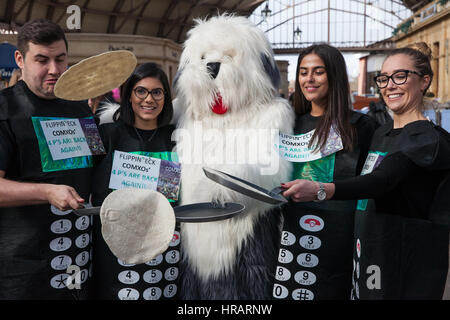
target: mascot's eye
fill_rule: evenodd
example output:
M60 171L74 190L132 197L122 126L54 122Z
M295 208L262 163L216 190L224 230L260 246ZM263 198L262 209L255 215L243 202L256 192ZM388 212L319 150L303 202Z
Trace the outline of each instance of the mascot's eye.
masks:
M226 50L228 51L224 52L224 58L228 60L232 60L236 55L236 51L232 49L230 50Z
M224 60L221 62L231 62L233 59L233 57L229 55L224 55L222 60Z
M204 60L205 58L205 56L203 54L201 57L201 60Z

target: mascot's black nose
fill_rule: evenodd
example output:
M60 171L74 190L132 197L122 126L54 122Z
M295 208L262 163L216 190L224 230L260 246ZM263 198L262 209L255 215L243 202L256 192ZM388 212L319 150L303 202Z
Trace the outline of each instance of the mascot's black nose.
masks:
M208 72L213 79L215 79L217 76L219 72L221 63L217 62L209 62L211 63L207 63L207 68Z

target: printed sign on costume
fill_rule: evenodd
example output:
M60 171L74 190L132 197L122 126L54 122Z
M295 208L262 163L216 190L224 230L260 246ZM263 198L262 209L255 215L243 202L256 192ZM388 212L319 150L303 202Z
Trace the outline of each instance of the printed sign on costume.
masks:
M274 145L279 151L279 153L282 158L291 162L308 162L323 158L327 156L343 149L343 146L341 138L334 128L331 127L325 146L319 150L315 150L315 146L309 147L310 142L315 130L312 130L308 133L297 135L292 135L281 133L279 135L279 143Z
M361 170L361 175L363 175L371 173L381 162L386 156L388 152L370 151L369 151L368 155L364 164L362 171ZM368 201L368 199L362 199L357 201L357 210L364 211L367 209Z
M176 162L140 155L119 151L115 151L109 184L109 188L113 189L134 188L155 190L165 195L169 200L178 200L179 185L181 173L181 165Z
M67 119L65 120L54 120L42 121L40 122L50 150L53 159L58 160L82 156L91 155L91 152L87 143L79 122L78 119Z
M32 121L38 141L41 158L42 167L44 172L65 170L92 167L92 155L105 154L105 149L102 142L94 119L90 117L78 119L46 117L32 117Z
M280 133L279 140L279 145L275 145L281 157L288 161L293 162L294 168L294 174L292 179L304 179L313 181L330 182L333 180L333 176L335 161L335 153L343 149L343 144L340 136L332 126L328 135L326 145L317 151L314 144L309 148L310 142L316 130L312 130L304 134L296 135L289 135Z

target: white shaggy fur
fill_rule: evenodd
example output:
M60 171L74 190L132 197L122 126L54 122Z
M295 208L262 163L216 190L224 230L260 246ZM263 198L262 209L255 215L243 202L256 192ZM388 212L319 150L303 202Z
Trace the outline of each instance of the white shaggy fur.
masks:
M246 205L246 211L239 216L225 221L193 224L185 223L181 225L183 256L202 281L208 281L230 271L241 248L253 234L254 223L258 215L265 214L272 206L230 190L208 179L203 173L202 166L211 167L247 180L268 189L278 186L280 182L288 181L291 173L291 164L280 159L278 169L274 174L264 175L261 170L273 156L272 142L270 129L277 129L285 133L292 133L295 116L287 101L277 97L278 91L264 67L261 57L266 56L274 67L273 52L263 32L245 18L227 15L223 15L206 20L196 20L197 25L188 33L188 38L184 46L175 86L177 98L174 102L174 108L184 110L178 122L178 134L176 150L179 154L182 165L181 205L202 202L236 202ZM233 145L218 139L231 129L248 130L250 136L259 135L259 141L265 141L256 148L250 139L244 139ZM219 161L225 155L234 154L237 149L240 155L248 150L256 150L257 163L252 162L250 154L242 161L229 162ZM211 107L218 92L229 109L226 113L220 115L212 112ZM208 73L207 64L211 62L220 63L220 70L215 79ZM201 126L203 133L207 132L207 136L198 137L195 127ZM199 137L202 141L200 146L193 147L194 140Z
M119 108L121 106L117 103L113 102L102 102L100 106L97 112L97 113L99 120L99 125L107 123L112 123L114 114Z

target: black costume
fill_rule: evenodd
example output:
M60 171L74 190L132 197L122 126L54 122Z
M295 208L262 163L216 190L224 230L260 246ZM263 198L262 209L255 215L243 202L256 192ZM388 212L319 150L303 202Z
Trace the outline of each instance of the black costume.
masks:
M387 110L387 108L383 101L379 101L377 102L371 101L369 104L369 110L366 115L373 117L379 125L383 125L387 123L387 122L391 122L393 121Z
M352 262L352 249L355 201L333 201L297 203L290 201L283 209L284 223L278 260L278 264L275 275L276 283L274 287L273 296L279 299L312 300L335 299L350 299ZM356 176L361 170L369 148L371 138L376 128L376 122L369 117L360 113L352 112L351 123L356 130L356 138L353 150L349 152L342 150L317 160L304 163L294 163L294 178L306 179L324 182L330 182L334 179L339 179ZM296 119L294 134L303 134L315 129L320 117L313 117L308 113Z
M0 299L85 299L90 297L90 277L91 231L92 225L91 220L88 216L78 217L69 210L63 212L48 204L0 208ZM62 184L74 187L81 197L87 200L90 192L92 165L92 155L53 161L49 154L47 142L42 132L40 121L58 118L70 119L93 118L87 103L66 101L58 99L46 100L38 97L30 91L25 82L19 81L16 85L0 92L0 170L5 171L5 178L10 180L39 183ZM67 281L70 273L74 281Z
M95 299L128 299L132 300L141 299L154 300L175 298L177 293L179 268L178 264L180 257L180 235L178 225L175 231L174 238L165 252L154 259L144 264L128 265L118 260L109 249L101 234L101 223L98 215L94 219L94 271ZM175 127L171 126L160 127L155 130L139 130L120 121L101 125L99 129L107 154L96 166L93 184L92 204L99 207L108 194L113 191L109 187L110 178L113 161L114 151L130 152L152 157L173 161L177 161L176 155L171 152L174 145L170 138Z
M335 193L332 199L363 199L367 197L374 198L369 200L359 200L355 219L354 268L352 297L356 299L441 299L444 291L448 266L448 229L450 218L449 194L450 188L450 134L441 128L426 120L421 120L407 124L404 128L394 129L391 122L381 127L375 133L368 158L365 164L363 175L346 181L335 181Z

